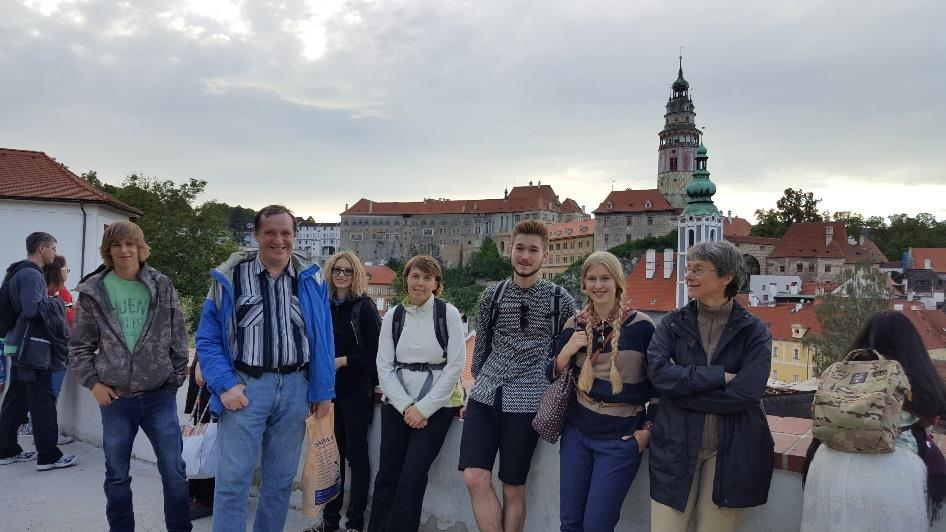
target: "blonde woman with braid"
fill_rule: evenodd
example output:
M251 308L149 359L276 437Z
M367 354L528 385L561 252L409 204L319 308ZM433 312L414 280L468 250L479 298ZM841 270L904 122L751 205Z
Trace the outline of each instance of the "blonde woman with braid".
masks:
M643 451L647 447L657 402L654 390L647 378L646 352L655 328L653 321L645 314L629 308L622 302L624 274L619 260L609 252L595 252L586 259L581 270L581 286L589 302L578 315L566 323L557 345L557 353L548 362L547 375L551 381L571 365L577 370L576 399L569 404L560 447L560 516L562 532L592 532L613 531L619 520L623 501L639 468Z

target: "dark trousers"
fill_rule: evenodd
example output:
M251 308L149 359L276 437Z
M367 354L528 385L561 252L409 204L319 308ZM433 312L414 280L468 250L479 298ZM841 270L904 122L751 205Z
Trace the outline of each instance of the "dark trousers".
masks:
M9 387L0 410L0 458L8 458L23 452L17 440L17 429L26 418L28 411L32 420L34 443L38 453L37 465L53 464L62 457L62 452L57 448L58 426L55 395L53 394L50 371L30 370L22 377L33 379L28 381L21 380L21 373L25 373L20 368L13 366L8 381Z
M384 405L381 410L381 447L379 461L379 470L375 480L368 532L416 532L419 528L422 506L428 480L428 471L440 451L450 426L457 412L457 408L440 408L428 421L428 425L422 429L412 429L405 423L402 415L392 405Z
M106 514L111 532L136 530L132 501L131 478L129 471L133 443L140 427L149 439L155 453L163 489L165 524L169 532L188 531L192 529L189 513L188 487L182 455L182 440L174 393L157 389L134 397L119 398L106 406L101 406L106 474L104 489L106 497Z
M364 516L367 505L370 485L370 473L368 433L374 408L374 398L368 395L351 397L336 397L335 402L335 433L340 455L341 484L344 488L346 474L346 459L351 470L350 496L346 516L346 528L360 530L364 529ZM337 528L340 522L340 514L344 500L344 489L338 496L326 505L323 516L326 524Z
M566 421L561 438L560 451L560 510L561 532L602 532L613 531L618 523L623 503L640 465L642 458L636 439L599 439L589 437Z

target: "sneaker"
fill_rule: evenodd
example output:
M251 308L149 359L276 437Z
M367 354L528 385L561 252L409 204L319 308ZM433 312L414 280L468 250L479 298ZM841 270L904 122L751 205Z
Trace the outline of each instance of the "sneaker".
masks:
M305 529L303 532L335 532L339 530L337 525L334 526L327 524L324 520Z
M189 509L190 517L191 521L212 515L213 507L205 504L193 498L189 503Z
M73 442L74 440L75 439L70 436L59 434L58 437L57 445L65 445Z
M28 436L33 434L31 422L27 422L19 426L17 433L19 435Z
M73 466L79 462L79 459L77 455L62 455L58 461L50 464L37 464L36 469L39 471L43 471Z
M33 451L25 451L14 456L6 458L0 459L0 465L6 465L11 464L17 462L23 462L32 461L36 460L37 456L37 452Z

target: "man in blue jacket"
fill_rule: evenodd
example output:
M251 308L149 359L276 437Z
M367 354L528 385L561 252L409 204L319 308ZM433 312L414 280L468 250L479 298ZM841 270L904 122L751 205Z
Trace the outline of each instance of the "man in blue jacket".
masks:
M257 457L261 455L261 484L253 531L283 531L293 480L296 474L305 432L305 418L310 411L318 418L328 414L335 391L334 343L327 290L320 267L293 253L296 229L294 214L281 205L271 205L256 213L254 233L260 251L235 253L212 273L213 281L202 312L195 342L202 372L212 393L211 411L219 415L217 450L219 456L213 516L213 531L228 532L246 529L248 496Z

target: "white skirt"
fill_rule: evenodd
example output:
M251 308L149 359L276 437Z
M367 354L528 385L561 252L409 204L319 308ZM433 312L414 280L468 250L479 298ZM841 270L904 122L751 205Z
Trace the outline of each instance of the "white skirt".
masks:
M872 454L841 452L822 445L818 449L809 470L804 497L801 532L926 532L930 528L927 513L926 485L927 473L925 465L916 453L898 446L893 452Z

